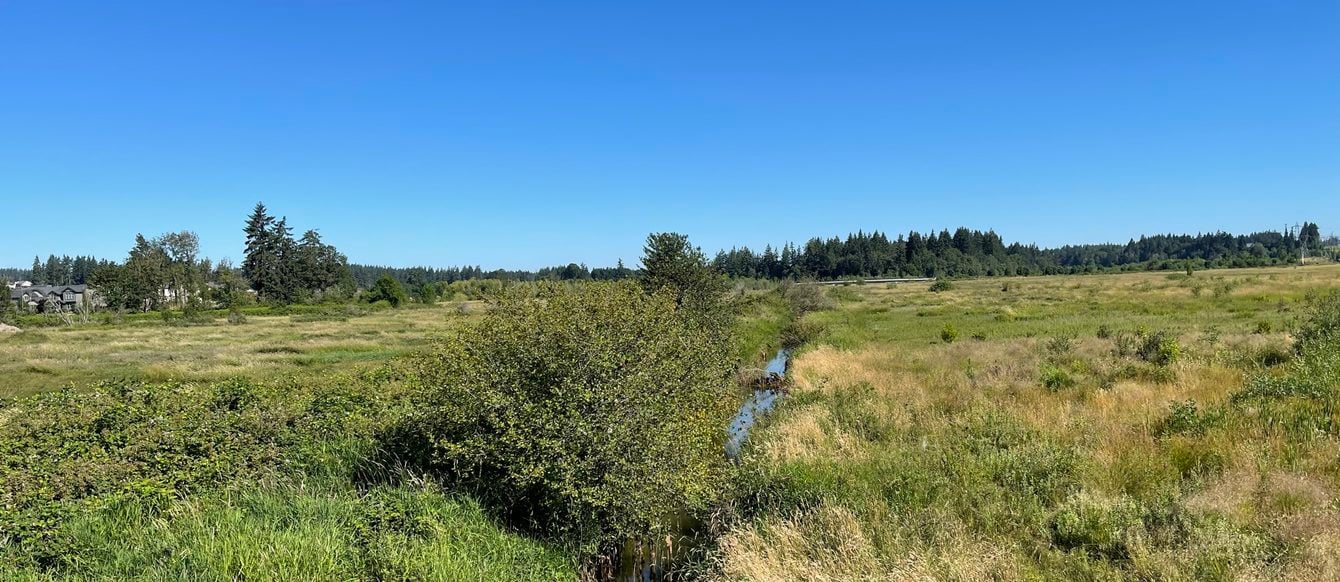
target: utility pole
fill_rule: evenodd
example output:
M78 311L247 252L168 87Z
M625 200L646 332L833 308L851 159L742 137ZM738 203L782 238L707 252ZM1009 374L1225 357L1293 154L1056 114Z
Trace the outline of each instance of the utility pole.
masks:
M1299 230L1299 240L1298 240L1300 247L1300 266L1305 265L1306 259L1306 246L1301 239L1301 225L1296 223L1293 228Z

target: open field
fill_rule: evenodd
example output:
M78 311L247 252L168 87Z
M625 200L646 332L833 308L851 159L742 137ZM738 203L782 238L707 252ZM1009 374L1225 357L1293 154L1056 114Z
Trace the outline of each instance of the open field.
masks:
M1340 266L1303 268L1083 276L955 281L950 291L930 292L926 285L838 287L838 308L810 314L805 321L825 329L793 362L793 392L752 442L745 477L756 501L749 518L723 538L717 576L729 580L956 579L1335 579L1340 571L1340 445L1326 397L1270 396L1270 378L1307 383L1310 369L1293 369L1290 330L1311 291L1340 288Z
M764 360L784 341L806 340L788 373L793 390L755 430L723 489L731 495L712 509L698 551L684 566L697 575L724 580L976 579L1326 579L1340 576L1340 436L1333 390L1308 388L1308 378L1335 379L1295 356L1293 331L1308 317L1307 298L1340 287L1340 265L1303 268L963 280L935 292L925 284L735 291L735 355L745 368ZM483 305L420 308L327 307L295 315L252 315L244 322L179 325L146 315L117 324L38 328L0 338L2 395L29 397L0 400L0 577L8 579L284 579L574 579L587 557L514 527L473 492L385 463L380 448L418 411L424 361L403 357L476 320ZM92 381L149 381L92 387ZM807 314L791 323L792 308Z
M483 309L479 303L450 303L428 308L371 310L337 305L314 312L291 315L253 315L235 326L220 315L203 324L172 325L155 314L115 324L95 324L60 327L31 328L21 333L0 335L0 397L17 396L69 385L81 386L101 380L124 379L150 381L181 380L204 381L236 376L265 379L288 375L327 375L373 362L382 362L410 353L469 317L471 310Z

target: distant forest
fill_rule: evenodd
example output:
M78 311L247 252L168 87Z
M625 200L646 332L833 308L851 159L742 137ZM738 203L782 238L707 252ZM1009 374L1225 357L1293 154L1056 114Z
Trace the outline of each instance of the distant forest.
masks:
M1333 237L1323 241L1317 223L1305 223L1297 232L1266 231L1241 236L1222 232L1191 235L1169 234L1139 237L1124 244L1088 244L1046 248L1003 241L996 232L961 228L930 233L909 232L892 238L881 232L857 232L844 238L812 238L801 247L790 243L757 251L744 246L718 252L712 262L714 268L733 278L784 279L834 279L864 277L969 277L1060 274L1116 271L1252 267L1296 263L1301 253L1340 259L1340 242ZM478 266L434 268L348 264L348 273L358 288L368 289L384 273L408 286L490 279L517 281L552 280L610 280L634 277L638 272L620 262L616 266L591 268L577 263L534 270L485 270ZM52 257L43 262L35 257L32 269L0 268L0 281L30 280L42 284L85 284L95 270L115 263L90 257Z
M1016 243L1006 244L996 232L961 228L924 234L915 231L892 239L880 232L857 232L844 238L813 238L799 248L789 243L776 248L767 245L760 253L745 247L718 252L711 263L719 271L733 278L784 279L835 279L855 277L970 277L1085 273L1111 271L1224 268L1267 266L1297 262L1304 247L1314 256L1335 256L1335 240L1323 241L1317 224L1306 222L1298 232L1262 232L1245 235L1222 233L1142 236L1125 244L1070 245L1047 249ZM407 285L477 279L525 280L549 279L553 280L616 279L634 276L637 272L624 266L592 269L576 263L533 271L485 271L478 267L426 268L397 268L350 264L358 285L365 288L385 273Z
M1227 233L1143 236L1123 244L1070 245L1051 249L1017 243L1006 244L996 232L964 229L923 234L914 231L893 239L880 232L850 234L847 238L811 239L801 248L788 244L778 249L768 246L760 253L744 247L718 253L713 263L720 271L732 277L837 279L847 277L897 276L918 277L970 277L1085 273L1112 270L1152 270L1192 268L1221 268L1266 266L1296 262L1304 248L1315 255L1325 252L1318 225L1306 222L1297 233L1263 232L1237 236Z

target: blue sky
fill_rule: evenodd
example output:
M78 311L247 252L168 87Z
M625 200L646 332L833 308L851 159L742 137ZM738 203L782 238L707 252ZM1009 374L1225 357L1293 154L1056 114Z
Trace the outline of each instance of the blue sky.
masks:
M91 254L122 259L136 232L197 231L206 255L239 259L243 218L260 199L300 230L315 227L356 262L529 268L576 261L599 265L637 258L647 232L678 230L708 250L876 229L895 232L967 225L1038 244L1121 241L1139 233L1261 230L1310 219L1340 233L1340 2L686 2L399 3L385 2L0 2L0 226L6 233L0 265L27 266L34 254Z

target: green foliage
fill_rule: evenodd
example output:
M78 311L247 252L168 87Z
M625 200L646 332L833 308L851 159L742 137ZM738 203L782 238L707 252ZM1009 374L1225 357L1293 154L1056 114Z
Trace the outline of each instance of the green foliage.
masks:
M1113 332L1111 328L1106 324L1101 324L1096 333L1096 337L1100 339L1108 339L1113 336Z
M946 323L940 333L940 337L943 342L947 344L952 344L959 338L959 331L951 324Z
M800 285L787 282L782 284L780 291L783 297L791 307L796 318L811 312L828 310L834 307L834 302L820 285Z
M1199 409L1194 399L1181 402L1170 402L1168 413L1153 424L1152 431L1155 436L1161 437L1176 435L1203 436L1210 428L1221 426L1225 420L1225 415L1222 409L1207 411Z
M14 402L0 411L8 419L0 425L0 563L47 566L65 562L74 548L62 526L68 518L88 507L123 499L143 499L160 505L176 498L200 493L240 479L255 478L271 471L279 463L281 452L323 416L306 412L301 392L288 390L282 399L270 389L237 380L213 385L106 383L87 391L61 390ZM326 426L329 430L345 424L341 419ZM340 431L330 430L322 438L333 439Z
M1073 349L1075 337L1070 334L1060 334L1048 340L1046 346L1046 350L1052 358L1056 358L1068 355Z
M1169 332L1159 331L1138 336L1139 344L1134 353L1141 359L1161 367L1169 366L1181 358L1182 354L1181 346L1176 337Z
M303 299L315 299L326 294L348 296L352 293L353 281L346 257L333 247L322 242L317 231L308 229L299 240L295 240L285 218L276 219L270 215L263 203L257 203L245 226L246 243L242 271L262 301L279 303L290 303Z
M1076 380L1072 376L1066 369L1049 362L1044 362L1040 367L1040 380L1043 386L1048 389L1054 391L1072 387L1076 384Z
M952 290L954 285L947 279L936 279L928 288L929 291L937 293Z
M1114 559L1124 559L1129 557L1132 544L1143 529L1141 509L1137 503L1127 498L1108 499L1081 492L1073 495L1057 508L1050 520L1052 542L1062 548L1079 550L1098 556Z
M588 554L608 549L624 538L665 531L675 514L703 510L721 494L725 467L722 429L731 412L730 379L735 371L729 334L676 304L679 296L669 288L649 294L631 283L595 283L579 287L542 286L538 297L512 293L479 322L447 340L417 363L418 395L410 413L383 438L385 448L400 461L424 468L479 494L486 504L513 524Z
M396 280L387 275L383 275L364 295L364 300L370 303L375 303L384 301L392 307L398 307L403 304L408 302L408 297L402 285Z
M1294 334L1296 351L1303 352L1311 345L1329 342L1340 336L1340 291L1332 291L1325 294L1313 296L1309 299L1302 322Z
M677 304L716 317L720 317L719 308L727 287L724 277L709 265L701 249L692 246L685 235L674 233L655 233L648 236L642 260L643 272L640 281L645 291L651 294L666 288L672 293Z
M421 304L431 305L437 302L439 298L438 285L430 283L426 283L419 286L416 294L416 298Z

